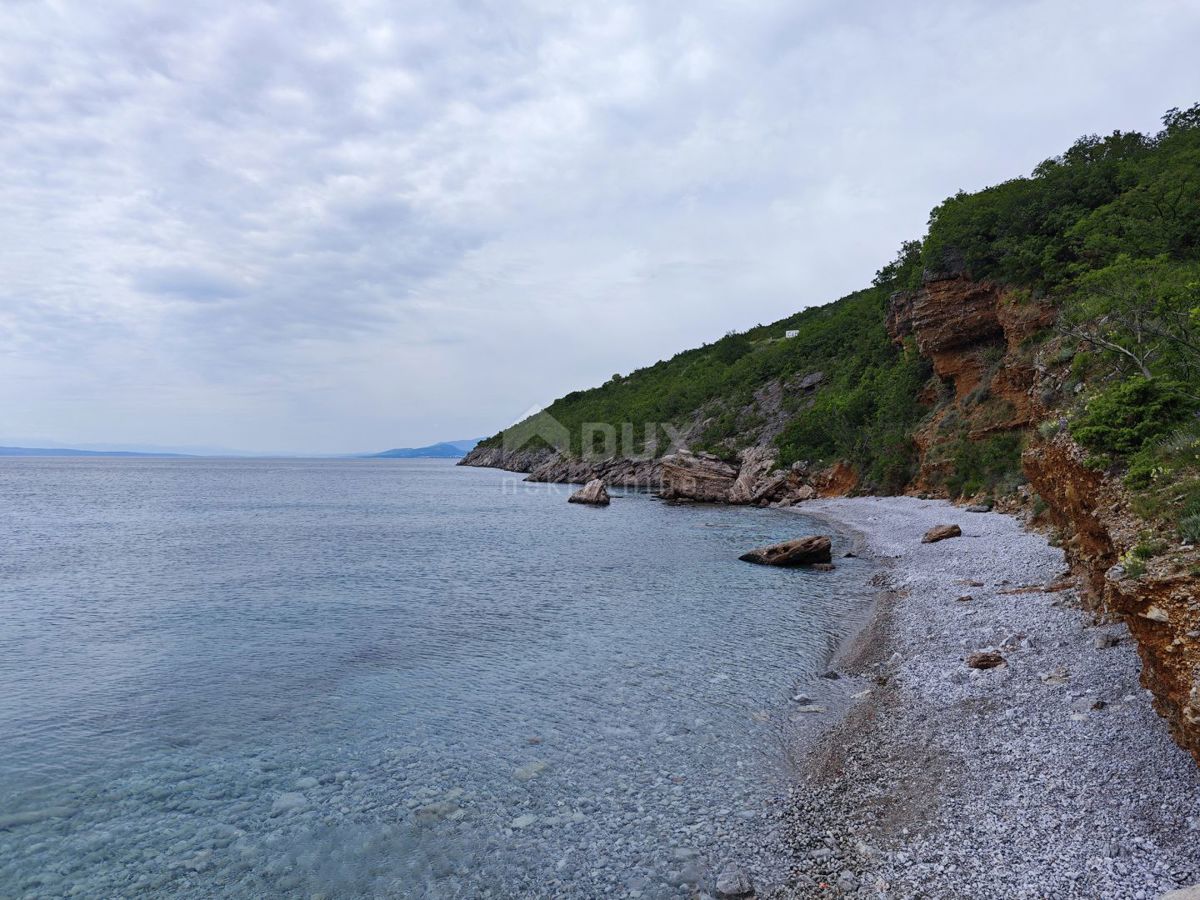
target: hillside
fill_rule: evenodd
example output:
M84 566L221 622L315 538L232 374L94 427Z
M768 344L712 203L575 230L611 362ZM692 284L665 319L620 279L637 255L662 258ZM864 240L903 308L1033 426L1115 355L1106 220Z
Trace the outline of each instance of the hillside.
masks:
M558 400L537 416L482 442L463 462L526 471L536 480L578 481L598 476L611 483L653 487L672 499L791 505L817 495L909 492L1001 505L1050 526L1089 587L1098 614L1124 617L1142 650L1145 681L1181 743L1200 754L1200 450L1200 108L1169 110L1157 134L1123 132L1085 137L1029 174L975 193L956 193L932 210L926 235L905 245L864 290L779 321L738 333Z

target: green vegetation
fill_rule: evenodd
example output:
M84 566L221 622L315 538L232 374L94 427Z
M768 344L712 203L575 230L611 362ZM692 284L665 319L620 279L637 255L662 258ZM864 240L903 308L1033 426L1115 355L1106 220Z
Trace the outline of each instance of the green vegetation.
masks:
M1157 135L1121 132L1081 138L1066 152L1039 165L1031 174L971 194L959 192L933 209L924 240L904 242L896 258L878 271L871 287L772 324L752 328L561 399L546 410L572 433L572 452L583 453L585 423L605 423L617 433L619 454L643 453L649 445L665 450L665 432L646 434L647 422L698 430L691 446L731 458L750 442L773 437L783 463L848 461L858 470L863 491L896 492L912 482L919 460L913 436L923 429L935 439L924 460L936 483L953 496L1011 491L1019 481L1023 437L1009 427L1013 410L992 390L993 378L1020 353L1064 373L1060 384L1043 388L1040 402L1055 407L1055 419L1037 431L1043 441L1053 439L1064 423L1097 468L1122 470L1145 516L1173 520L1183 537L1195 536L1200 524L1200 464L1195 440L1200 402L1200 107L1168 111ZM1030 337L1007 357L1001 345L980 357L985 371L978 387L960 400L932 377L929 363L911 346L897 346L884 325L891 294L918 288L927 272L958 273L1008 286L1019 303L1050 303L1059 313L1057 326ZM795 390L796 379L818 371L825 377L815 393ZM763 408L762 395L783 388L783 408Z

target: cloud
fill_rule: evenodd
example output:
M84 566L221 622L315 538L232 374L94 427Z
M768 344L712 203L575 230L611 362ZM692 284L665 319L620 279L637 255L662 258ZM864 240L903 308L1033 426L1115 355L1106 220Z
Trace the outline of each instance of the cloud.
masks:
M1163 109L1196 101L1190 51L1200 36L1200 11L1187 1L862 4L765 0L735 6L703 0L680 8L633 2L413 4L254 0L161 5L59 1L0 5L0 338L0 428L79 439L332 450L414 444L497 429L522 409L712 338L861 287L904 239L920 234L930 207L958 188L973 189L1026 171L1083 133L1153 126Z

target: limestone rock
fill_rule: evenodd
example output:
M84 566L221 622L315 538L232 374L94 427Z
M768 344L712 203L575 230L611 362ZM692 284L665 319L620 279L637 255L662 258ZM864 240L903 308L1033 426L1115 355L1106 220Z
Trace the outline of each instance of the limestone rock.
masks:
M938 525L928 530L922 538L922 543L933 543L947 539L962 536L962 529L957 525L949 525Z
M755 496L757 487L761 481L774 467L778 454L773 447L751 447L741 453L741 465L733 484L728 491L728 502L736 504L744 504L761 498Z
M712 454L681 451L661 459L663 488L662 495L664 499L688 499L706 502L726 502L738 474L737 469Z
M751 550L738 558L743 561L772 566L794 566L832 563L831 546L831 540L828 536L814 535Z
M610 504L610 499L602 479L592 479L584 487L570 495L567 502L602 506Z

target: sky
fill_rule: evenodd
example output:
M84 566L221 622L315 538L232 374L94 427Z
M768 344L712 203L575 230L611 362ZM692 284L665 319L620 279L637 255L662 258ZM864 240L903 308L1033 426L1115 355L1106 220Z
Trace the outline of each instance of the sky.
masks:
M353 452L488 435L555 397L863 287L905 240L922 235L930 208L949 195L1022 175L1084 134L1156 129L1165 109L1200 102L1200 5L1192 0L857 2L636 2L288 0L177 3L8 0L0 5L0 444L226 447L259 452Z

